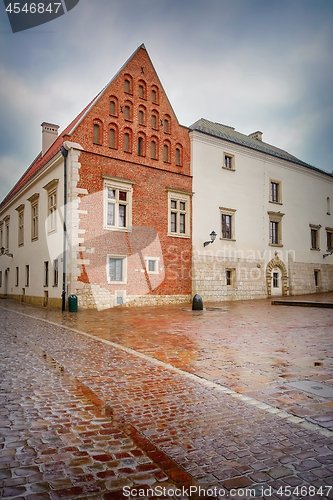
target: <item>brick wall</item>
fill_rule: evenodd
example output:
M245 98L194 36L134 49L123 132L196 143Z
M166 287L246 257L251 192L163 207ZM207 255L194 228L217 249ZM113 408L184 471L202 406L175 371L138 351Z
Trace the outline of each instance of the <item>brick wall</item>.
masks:
M80 177L77 186L89 194L81 197L79 231L84 240L81 244L79 255L82 260L81 273L78 279L81 283L89 283L103 289L104 303L111 302L116 290L126 290L126 295L136 297L141 295L178 296L191 296L191 238L168 236L168 189L191 192L192 184L190 173L190 146L187 128L179 124L145 49L141 46L113 80L71 135L64 138L82 146L83 150L80 156ZM105 176L133 181L132 223L133 227L131 232L112 231L103 229L103 186ZM106 282L106 255L127 255L127 283L110 285ZM159 276L144 272L146 255L158 257L160 266ZM124 136L127 131L132 136L132 146L130 152L124 152ZM114 148L109 145L109 128L116 130ZM94 144L94 124L99 126L100 144ZM156 142L156 159L151 158L151 140ZM125 105L131 106L131 119L125 119ZM164 147L167 143L169 150L168 161L164 161ZM143 124L139 123L139 113L144 110ZM142 137L141 155L138 150L138 138ZM152 102L152 91L156 91L157 103ZM159 115L156 124L152 122L152 114ZM129 81L130 89L125 88L125 80ZM109 105L112 100L115 104L114 108Z

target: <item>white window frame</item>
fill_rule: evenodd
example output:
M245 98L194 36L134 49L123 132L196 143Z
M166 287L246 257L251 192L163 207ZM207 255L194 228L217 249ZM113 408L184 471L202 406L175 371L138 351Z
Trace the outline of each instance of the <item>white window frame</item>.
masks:
M132 208L133 186L135 182L130 180L111 177L107 175L103 176L104 181L103 194L104 199L103 203L104 207L104 218L103 225L104 229L108 230L126 232L132 232ZM115 206L115 214L114 212L115 225L108 225L108 205L109 201L108 194L108 189L116 190L116 195L114 204ZM126 205L126 226L119 226L119 205ZM119 192L122 191L127 192L126 201L119 200Z
M220 234L220 238L221 240L230 241L236 241L235 236L235 215L236 209L232 209L224 207L219 207L220 213L220 219L221 223L220 228L221 233ZM231 218L231 236L232 237L228 238L223 237L222 224L222 215L230 216Z
M54 179L43 187L47 192L47 228L48 234L56 233L57 229L57 217L58 195L58 187L59 179ZM51 198L55 197L54 202Z
M184 193L180 191L176 191L168 190L168 236L184 238L190 238L190 193ZM180 214L185 214L185 233L180 233L179 229L180 227ZM176 213L176 232L171 232L171 213ZM171 204L172 200L177 202L177 208L171 208ZM180 210L180 204L181 202L185 203L185 210Z
M159 274L159 257L145 257L145 267L148 274ZM154 261L155 263L155 270L153 271L149 270L149 261Z
M18 213L18 245L19 247L24 245L24 208L25 208L24 204L21 204L20 206L16 208L16 210Z
M35 194L31 196L28 200L30 202L31 206L31 241L36 241L38 240L39 230L39 222L38 220L39 216L38 211L39 213L39 193L35 193Z
M108 284L113 285L117 285L126 284L127 282L127 256L125 255L119 255L109 254L107 255L106 266L106 272L107 280ZM121 260L122 260L122 280L111 280L110 278L109 265L110 259Z

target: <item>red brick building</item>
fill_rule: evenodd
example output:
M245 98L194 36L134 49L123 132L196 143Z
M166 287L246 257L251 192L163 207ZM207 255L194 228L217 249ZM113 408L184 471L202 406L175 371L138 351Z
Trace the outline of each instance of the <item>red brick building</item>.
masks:
M190 173L190 146L188 129L179 124L145 48L142 44L111 81L75 120L66 128L61 136L45 141L42 152L1 205L3 221L11 203L23 211L26 201L39 199L40 210L45 196L45 214L53 218L52 207L57 209L58 224L51 222L53 232L45 228L47 245L50 256L50 267L44 259L44 272L49 271L56 260L59 276L64 269L63 288L67 295L75 293L79 299L79 306L105 308L124 303L147 304L188 301L191 295L191 201L192 179ZM61 298L61 286L45 296L45 282L41 294L57 303L57 295ZM45 138L57 130L44 123ZM25 301L36 302L28 299L31 288L25 287L22 293ZM28 199L24 193L27 183L31 188ZM7 272L7 295L10 287L10 276ZM41 179L43 172L48 172L47 182ZM64 239L67 243L63 253L61 249ZM36 239L30 243L37 250ZM56 193L56 205L52 197L52 193ZM39 245L46 244L41 236ZM64 217L66 230L62 230ZM38 223L43 225L41 214ZM67 175L64 181L64 167Z

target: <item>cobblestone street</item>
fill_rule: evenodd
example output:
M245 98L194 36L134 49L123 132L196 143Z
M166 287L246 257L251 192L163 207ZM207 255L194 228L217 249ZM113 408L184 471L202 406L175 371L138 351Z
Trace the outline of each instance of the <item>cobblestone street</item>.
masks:
M250 491L259 498L333 498L333 399L294 389L288 382L310 380L317 384L333 385L332 364L333 309L272 306L268 300L215 304L201 312L192 312L188 307L166 306L158 308L121 308L103 311L81 311L72 315L2 300L0 311L1 324L0 463L0 491L3 498L54 499L90 498L99 499L126 498L124 491L139 497L139 489L165 487L168 492L184 487L184 496L198 497L199 488L217 498L249 498ZM325 294L325 300L332 300L332 294Z

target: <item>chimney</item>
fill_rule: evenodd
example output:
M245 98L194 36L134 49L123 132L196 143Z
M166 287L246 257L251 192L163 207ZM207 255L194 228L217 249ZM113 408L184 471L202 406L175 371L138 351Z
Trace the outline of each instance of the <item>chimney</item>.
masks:
M261 141L262 141L262 137L263 133L260 131L256 131L256 132L249 134L248 137L249 137L260 140Z
M42 129L42 157L52 145L54 143L58 136L58 132L59 126L45 122L41 123Z

